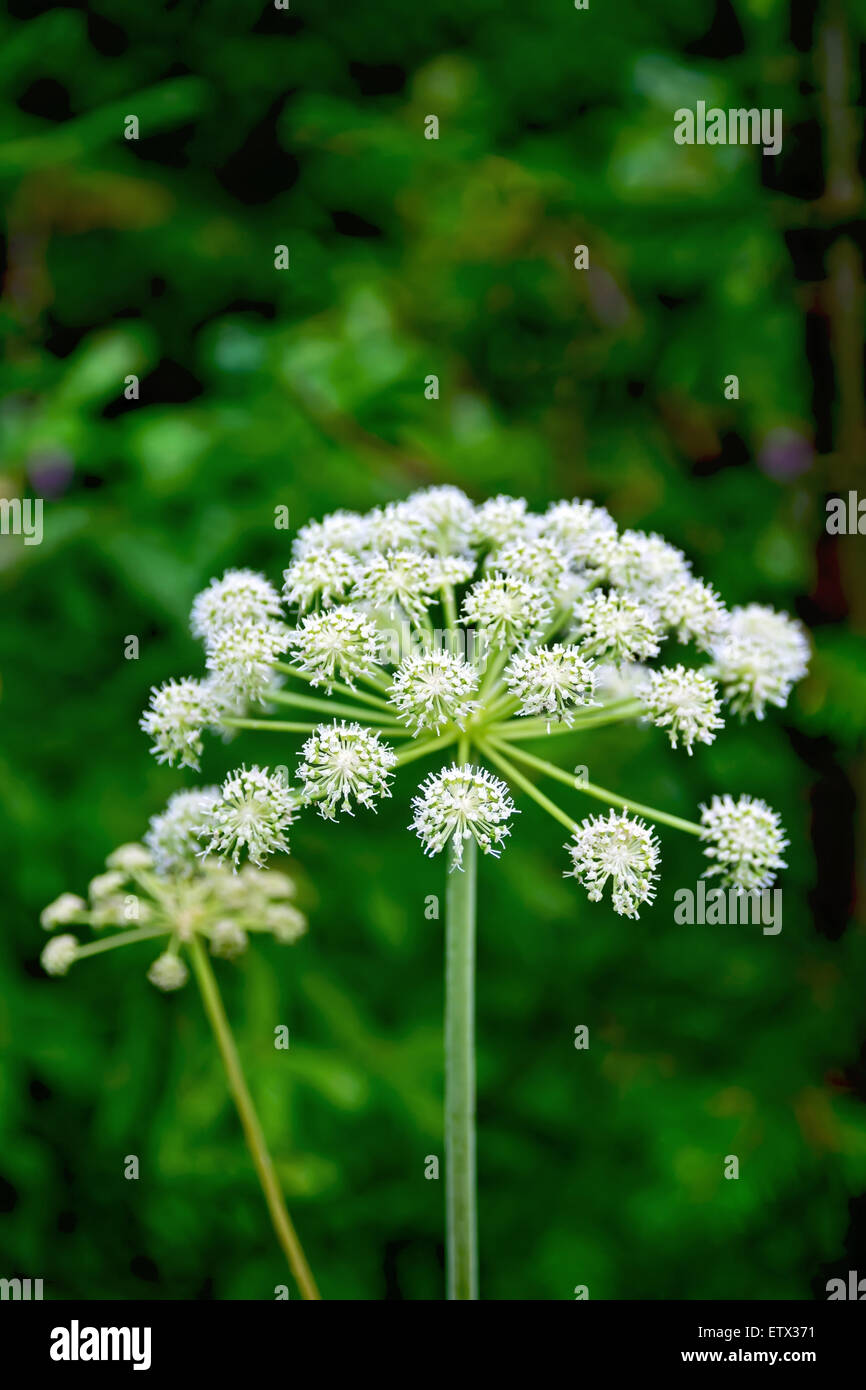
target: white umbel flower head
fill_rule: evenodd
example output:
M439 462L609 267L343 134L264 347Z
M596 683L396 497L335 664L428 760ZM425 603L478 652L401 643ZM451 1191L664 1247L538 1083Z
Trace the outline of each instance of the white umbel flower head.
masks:
M153 857L149 850L141 843L128 843L118 847L109 854L106 860L107 868L118 871L127 876L138 871L146 870L153 867Z
M513 656L506 669L505 680L509 691L522 702L518 713L523 716L547 715L549 725L552 720L573 725L573 707L592 704L596 677L596 668L577 646L558 643L548 648L541 647L532 652Z
M371 674L377 669L381 640L375 625L362 614L346 606L339 606L325 612L308 615L299 627L290 634L289 642L296 665L311 675L310 684L332 686L337 678L353 688L357 677Z
M478 674L475 668L461 656L444 651L431 651L407 656L397 670L388 697L402 719L417 733L426 728L438 732L442 725L453 721L463 728L466 718L480 709L479 703L469 698L478 687Z
M153 741L152 751L158 762L176 763L198 769L203 746L201 734L205 728L217 726L219 719L219 707L213 691L206 683L190 678L169 681L151 691L150 706L141 716L140 727Z
M569 567L569 556L557 540L548 537L522 537L509 542L489 558L488 568L504 574L515 575L539 583L554 590L558 590Z
M307 931L307 922L302 913L288 902L274 902L267 907L263 915L263 925L270 931L277 942L284 945L294 944Z
M237 922L230 918L217 920L212 926L209 933L211 953L217 957L228 960L234 960L246 951L248 944L248 935Z
M579 627L579 638L585 655L617 663L643 660L658 655L661 626L656 612L626 594L614 592L609 594L595 593L578 601L574 608Z
M367 516L367 536L364 549L366 553L383 553L421 545L421 523L411 514L410 501L406 500L388 503L385 507L373 509Z
M303 611L311 607L317 599L327 608L336 602L345 600L357 578L359 570L357 559L346 550L335 548L312 551L298 558L284 571L284 594L287 602Z
M280 900L293 898L296 893L295 883L285 873L275 870L255 870L255 885L270 900Z
M420 490L410 495L405 504L405 513L417 527L420 540L432 550L441 553L465 551L470 543L475 521L475 506L457 486L443 485Z
M246 622L220 628L208 637L206 646L208 670L212 673L214 694L227 703L242 700L262 703L275 678L274 665L286 648L290 630L282 623L269 621L260 623Z
M290 853L286 833L296 816L298 801L280 774L254 766L248 769L244 766L229 774L222 786L218 799L204 807L203 823L205 830L201 840L207 842L201 854L215 854L222 858L229 858L237 865L244 847L252 863L260 867L268 856L275 852Z
M513 815L518 814L505 783L484 769L466 764L462 766L454 765L428 777L419 788L419 795L413 799L414 818L409 828L414 830L421 840L427 856L441 852L450 841L453 846L453 868L462 868L463 842L472 836L484 853L499 857L501 844L510 833L509 821Z
M304 743L297 776L303 781L303 801L316 807L324 819L336 819L336 811L351 814L353 801L369 809L375 809L375 801L382 796L390 796L389 784L397 755L389 745L380 742L379 734L356 723L335 722L331 725L321 725Z
M616 524L606 510L588 501L575 499L552 504L541 519L541 533L557 542L568 553L572 562L587 565L596 565L602 562L617 534Z
M434 599L441 582L430 557L420 550L404 549L370 555L362 564L353 593L353 598L369 604L371 608L385 610L393 617L400 609L415 620L421 619Z
M93 878L88 887L89 897L93 903L98 903L104 900L115 896L124 885L127 877L126 873L118 870L110 870Z
M631 816L625 811L618 814L612 809L607 816L592 816L583 821L573 834L573 840L565 845L574 865L564 876L574 876L587 890L590 901L601 901L606 884L611 881L613 909L617 914L637 919L641 904L651 903L654 897L660 859L659 842L653 831L640 819Z
M148 980L156 987L164 992L171 992L179 989L185 985L188 979L188 971L186 966L177 954L167 951L159 956L152 964L147 973Z
M808 668L809 645L801 626L785 614L763 605L753 604L733 609L722 637L713 648L709 673L721 683L725 698L733 710L743 717L751 713L762 720L767 704L784 708L794 683L804 676Z
M221 579L213 579L208 588L197 595L193 603L191 615L191 628L194 635L205 638L225 627L248 622L260 623L281 616L280 596L265 576L248 569L233 569L225 572Z
M487 500L476 509L473 525L473 538L476 544L497 547L517 538L523 533L527 519L527 501L523 498L513 498L504 494Z
M453 555L431 556L431 565L433 580L437 591L447 585L453 587L466 583L474 574L477 566L475 556L455 554Z
M62 934L50 939L41 952L40 962L46 973L52 976L61 976L65 975L76 958L79 944L77 938L71 934Z
M171 796L164 811L151 818L145 838L145 842L153 857L155 872L162 877L175 876L182 878L191 876L199 866L200 836L206 826L206 813L220 798L220 789L214 786L180 791Z
M80 896L67 892L63 892L55 900L44 908L40 916L41 926L47 931L53 930L57 926L69 924L77 920L86 912L87 906L84 900Z
M607 572L612 584L637 598L650 602L660 602L660 593L673 584L690 578L689 564L682 552L656 534L627 530L621 535L606 557Z
M516 575L495 574L481 579L470 588L463 601L462 623L482 630L491 646L522 645L538 638L553 614L553 601L540 585Z
M679 579L664 589L661 599L663 617L666 625L673 630L681 644L692 640L702 651L709 651L723 632L728 620L728 614L720 598L710 586L703 581L689 577Z
M643 695L643 700L655 726L667 729L671 747L676 748L680 742L691 756L694 742L711 743L724 722L720 715L721 705L716 685L704 672L679 665L648 671L648 682Z
M736 801L728 794L721 797L713 797L710 805L700 807L706 856L714 861L704 876L720 875L723 885L741 892L759 891L772 885L777 870L787 866L782 854L788 843L781 826L780 816L759 799L744 794Z
M368 518L347 510L339 510L319 520L313 520L301 527L292 543L292 556L296 559L330 550L343 550L355 555L370 542L370 522Z

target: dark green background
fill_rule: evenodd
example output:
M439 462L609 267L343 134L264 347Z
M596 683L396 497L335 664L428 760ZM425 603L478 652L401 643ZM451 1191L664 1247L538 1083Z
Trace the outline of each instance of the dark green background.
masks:
M289 13L244 0L152 6L108 1L58 8L14 2L0 29L0 170L8 264L0 315L5 348L1 493L46 498L43 545L0 538L3 894L0 1143L0 1276L43 1277L48 1298L270 1298L285 1276L193 987L163 998L143 978L152 952L122 951L50 981L39 970L39 909L62 889L82 891L113 845L138 836L172 791L196 778L157 766L136 723L151 684L202 666L186 624L192 595L227 565L253 565L278 581L288 550L273 509L286 504L296 525L337 507L366 508L428 483L457 482L476 498L508 490L542 507L556 497L591 496L625 525L661 530L732 603L759 600L800 614L815 634L815 666L786 712L728 730L689 761L657 731L604 732L558 745L565 765L588 764L593 780L686 817L714 792L759 794L781 812L791 841L780 937L745 927L675 926L672 896L704 867L695 843L665 832L663 889L639 923L617 918L564 877L563 832L526 801L502 861L482 863L478 990L481 1273L485 1298L569 1299L579 1283L595 1298L821 1298L826 1277L866 1258L866 1089L859 789L866 704L862 610L865 538L824 535L824 497L862 479L862 246L857 63L865 10L754 0L569 5L569 0L294 3ZM443 893L443 871L405 830L418 767L404 772L377 818L297 825L293 859L311 932L291 951L266 942L219 976L294 1215L326 1298L441 1298L443 1184L423 1179L425 1155L441 1153L442 924L424 919L424 896ZM784 108L783 152L673 145L673 110L696 103ZM247 735L230 751L210 742L202 775L212 782L236 759L291 763L294 744ZM274 1024L290 1025L291 1052L273 1051ZM141 401L122 399L128 372L141 376ZM140 1157L140 1181L123 1180L124 1156ZM728 1153L740 1155L740 1181L722 1179ZM591 1028L588 1054L571 1045L578 1023ZM578 243L591 247L588 273L571 264ZM291 270L274 270L275 245L290 247ZM126 115L139 116L140 140L122 139ZM440 116L439 142L422 138L429 113ZM440 376L441 399L424 400L427 374ZM740 376L740 400L724 400L727 374Z

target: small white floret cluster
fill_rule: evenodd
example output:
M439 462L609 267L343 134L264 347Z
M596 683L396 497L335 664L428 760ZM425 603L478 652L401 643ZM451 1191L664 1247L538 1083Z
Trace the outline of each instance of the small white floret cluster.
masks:
M202 847L219 835L229 812L224 805L217 820L214 814L226 799L217 788L195 788L174 794L163 812L152 818L143 843L122 844L107 857L105 870L90 881L87 899L65 891L41 912L42 928L53 933L58 927L88 927L102 935L102 939L85 946L68 930L51 937L41 953L41 964L48 975L65 975L75 962L106 950L149 943L162 948L146 972L151 983L166 993L182 987L190 976L185 957L194 938L198 936L214 956L232 960L243 954L253 933L266 933L287 945L304 934L307 920L294 903L295 885L287 874L247 864L236 873ZM254 796L261 788L261 780L245 773L244 794ZM264 832L257 813L255 847L261 847ZM279 848L280 829L273 832L274 848ZM117 935L105 934L108 928L115 928Z

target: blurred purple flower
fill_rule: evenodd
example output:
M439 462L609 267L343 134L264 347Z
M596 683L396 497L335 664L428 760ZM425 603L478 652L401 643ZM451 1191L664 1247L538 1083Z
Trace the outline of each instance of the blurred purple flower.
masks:
M793 429L786 427L779 427L769 432L763 442L757 459L759 468L769 476L781 481L787 481L797 478L810 469L814 458L814 449L812 444L804 435Z
M74 462L71 456L60 448L52 451L48 450L38 453L31 458L27 466L27 472L32 487L37 496L55 498L61 495L67 490L74 471Z
M629 301L611 274L605 269L590 268L588 272L588 292L590 305L598 321L608 327L621 327L629 320L631 313Z

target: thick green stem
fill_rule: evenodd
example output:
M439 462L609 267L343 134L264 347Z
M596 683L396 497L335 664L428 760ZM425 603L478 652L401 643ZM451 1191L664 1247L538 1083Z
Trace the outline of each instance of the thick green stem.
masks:
M190 955L205 1009L214 1034L225 1070L230 1091L238 1111L245 1137L268 1208L276 1235L304 1300L319 1300L321 1296L286 1207L260 1122L244 1077L239 1057L215 978L206 952L198 936L194 936L190 944Z
M464 842L462 869L455 867L449 875L446 896L445 1108L447 1296L449 1300L478 1300L476 1195L474 992L477 848L472 836Z

